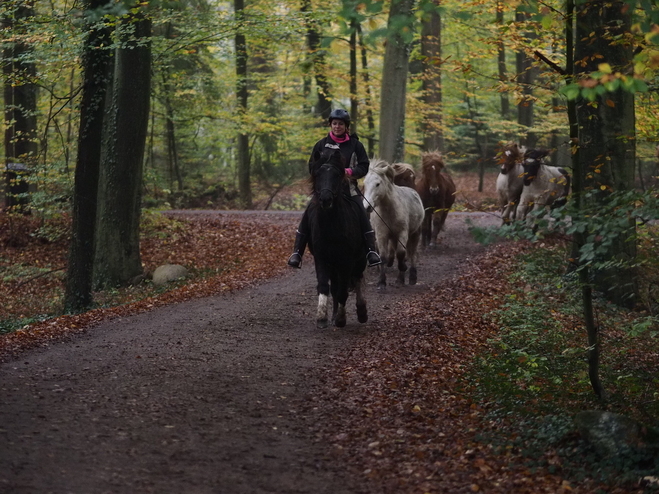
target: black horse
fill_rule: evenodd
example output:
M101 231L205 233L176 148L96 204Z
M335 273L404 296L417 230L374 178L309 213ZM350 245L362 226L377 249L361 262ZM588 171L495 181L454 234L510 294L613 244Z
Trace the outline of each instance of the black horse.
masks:
M364 323L368 319L366 301L364 296L365 286L363 274L366 267L366 256L367 250L360 226L358 204L345 195L346 187L345 161L338 150L326 149L314 155L311 170L312 198L308 208L308 216L311 235L310 236L309 248L314 257L318 294L317 327L323 328L328 326L328 304L330 291L333 299L332 321L336 327L346 326L346 303L350 289L355 291L358 321Z

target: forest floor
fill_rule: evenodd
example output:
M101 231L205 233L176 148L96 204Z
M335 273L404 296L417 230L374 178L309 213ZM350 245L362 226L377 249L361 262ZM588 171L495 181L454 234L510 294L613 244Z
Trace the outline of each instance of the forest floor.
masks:
M144 298L143 288L135 287L120 306L115 301L87 313L35 322L18 331L0 335L0 492L17 493L288 493L521 493L600 492L588 479L577 482L561 478L560 469L529 469L519 452L511 447L503 453L479 438L479 433L499 426L488 418L487 405L475 401L462 379L472 360L485 351L497 328L483 317L509 289L505 278L519 246L504 243L487 249L470 238L467 220L480 225L498 224L500 218L490 213L452 212L438 247L421 252L418 285L375 289L375 269L367 271L369 322L360 325L351 310L346 328L315 329L316 299L313 261L307 253L301 271L285 267L300 212L180 212L164 237L143 242L143 260L148 270L169 261L193 267L193 278L171 290ZM41 264L52 266L65 261L65 250L56 253L51 244L40 253ZM4 256L16 259L20 252L5 249ZM12 281L14 293L26 286ZM4 299L11 306L11 288Z

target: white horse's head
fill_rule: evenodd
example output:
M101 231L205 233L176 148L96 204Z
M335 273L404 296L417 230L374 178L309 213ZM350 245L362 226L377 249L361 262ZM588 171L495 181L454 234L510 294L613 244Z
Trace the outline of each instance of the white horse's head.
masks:
M380 159L375 159L371 161L368 172L364 179L364 206L368 212L377 207L386 197L390 196L391 191L394 186L395 170L390 164Z

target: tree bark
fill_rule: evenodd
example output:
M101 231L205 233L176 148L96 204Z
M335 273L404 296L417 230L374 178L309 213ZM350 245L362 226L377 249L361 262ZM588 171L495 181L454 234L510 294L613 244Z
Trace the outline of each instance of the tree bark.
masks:
M365 103L367 124L368 132L366 136L367 140L367 151L369 156L373 156L375 145L375 141L374 137L375 133L375 127L373 113L371 104L372 100L370 85L370 78L368 68L368 63L367 50L363 38L361 27L358 23L358 36L361 54L361 66L363 83L365 87Z
M24 1L14 6L5 1L8 13L1 19L1 25L4 31L10 33L11 38L3 42L4 47L2 51L3 63L5 118L4 144L6 164L5 178L6 182L5 204L9 208L15 208L27 212L29 185L27 176L31 167L35 162L38 149L37 140L37 87L33 82L36 76L36 68L34 63L27 61L32 50L30 45L25 39L25 30L21 23L34 15L33 5L31 1Z
M534 111L533 86L536 76L536 71L532 65L533 60L523 51L517 51L516 56L517 82L522 88L522 99L517 106L518 112L518 123L523 126L528 128L532 128L534 124ZM526 136L521 139L521 143L530 148L536 147L537 137L532 131L527 131ZM528 14L518 11L516 14L516 21L521 24L527 20Z
M410 26L413 20L412 9L414 5L414 0L392 0L390 8L388 23L388 31L382 75L381 94L380 127L379 140L380 144L379 155L384 160L392 163L404 160L405 148L404 144L405 132L406 89L408 73L410 44L412 39Z
M80 121L73 198L72 221L72 240L70 245L64 302L64 312L80 312L93 304L92 282L99 173L101 154L105 99L112 68L113 53L109 48L101 49L111 45L111 32L110 28L88 25L82 56L83 87L80 108ZM107 0L91 0L86 3L85 10L92 11L104 5Z
M632 190L634 186L635 156L635 121L633 93L621 89L597 97L594 103L581 98L576 108L579 131L579 166L575 173L577 183L583 184L583 191L593 190L592 200L595 205L606 203L611 192ZM600 63L608 63L614 71L629 72L633 59L632 46L618 40L631 29L631 17L624 1L594 0L579 3L576 9L577 21L575 51L575 75L586 75L597 70ZM636 256L636 246L632 240L635 227L631 219L628 225L621 229L613 240L605 258L597 261L616 261L622 263L622 267L594 269L596 287L612 302L627 307L634 307L637 297L636 274L630 266Z
M116 52L112 94L106 114L107 121L99 184L99 208L97 216L96 254L94 268L94 284L98 289L125 285L143 272L140 255L139 238L143 162L149 115L151 75L151 49L150 44L151 22L139 11L124 21L124 25L134 27L134 34L125 36Z
M500 82L505 83L507 79L506 55L505 46L502 40L499 40L497 44L498 73ZM510 118L510 104L508 94L506 91L501 91L500 96L501 116L505 119ZM498 26L503 25L504 20L503 1L497 1L496 22Z
M321 36L317 23L307 19L307 31L306 36L308 53L315 77L317 90L317 102L315 106L315 113L321 117L323 124L326 124L331 112L331 92L329 82L325 75L326 69L325 52L321 48L320 44ZM303 0L302 12L307 13L311 13L311 4L310 0Z
M351 32L349 44L350 48L350 104L351 126L351 131L357 133L359 120L358 108L357 83L358 70L357 65L357 35L359 24L356 20L351 19L350 23L351 27Z
M236 86L237 96L238 113L241 118L239 124L240 126L237 140L238 178L239 192L241 205L244 209L248 209L252 208L252 198L250 172L249 136L244 130L244 118L246 115L248 104L248 71L247 67L248 57L247 52L246 39L241 25L243 20L244 12L244 0L234 0L234 9L239 25L235 38L236 62L237 88Z
M421 49L423 64L422 92L426 110L422 123L424 150L428 151L435 150L443 151L442 108L441 55L441 17L438 10L434 9L423 20L421 44ZM432 1L437 8L440 4L440 0Z
M179 192L183 190L183 179L179 165L178 154L178 149L176 137L176 129L174 111L171 95L175 93L170 80L171 76L168 68L162 71L162 93L163 105L165 109L165 129L170 187L172 191L174 188L174 179L176 181ZM164 35L167 40L172 39L175 35L172 23L167 23L165 27L165 31Z

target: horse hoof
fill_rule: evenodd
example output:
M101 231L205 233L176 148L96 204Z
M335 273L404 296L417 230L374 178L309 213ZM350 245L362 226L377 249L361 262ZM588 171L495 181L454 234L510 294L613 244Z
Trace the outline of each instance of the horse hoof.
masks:
M346 326L346 319L344 318L339 319L337 318L334 322L335 327L342 328Z
M361 307L357 307L357 312L358 320L360 323L364 323L368 321L368 317L367 310L366 306L359 306Z
M409 284L411 285L415 285L417 282L417 272L415 268L410 268L409 280Z
M379 283L377 286L377 290L380 291L385 291L386 289L386 283Z
M326 319L318 319L316 323L316 327L319 329L324 329L328 327L328 320Z

